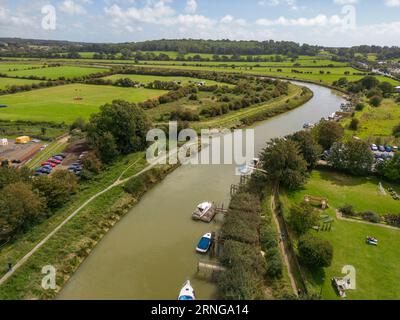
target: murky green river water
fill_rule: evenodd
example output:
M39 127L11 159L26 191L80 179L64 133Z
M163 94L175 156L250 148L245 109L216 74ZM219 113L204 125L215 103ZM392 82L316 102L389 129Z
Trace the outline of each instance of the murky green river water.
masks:
M197 165L195 166L182 166L171 174L161 183L143 197L139 204L107 234L84 262L59 295L57 299L176 299L183 282L190 278L196 291L198 299L212 299L215 295L215 285L196 278L197 262L202 258L195 253L195 246L203 234L219 227L217 223L206 224L192 221L191 214L199 202L210 201L228 204L231 184L237 183L239 178L235 173L235 165ZM343 99L334 92L326 88L310 84L301 84L310 88L314 93L314 98L303 106L293 111L274 118L255 126L255 148L257 153L265 146L265 142L272 138L286 135L300 130L305 122L316 122L338 110Z

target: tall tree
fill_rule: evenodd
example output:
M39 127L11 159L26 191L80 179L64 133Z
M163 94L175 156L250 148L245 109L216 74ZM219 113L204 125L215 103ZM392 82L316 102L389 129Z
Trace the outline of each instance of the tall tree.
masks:
M297 143L300 147L300 151L307 163L309 169L314 168L318 161L322 152L322 148L316 141L312 134L308 131L300 131L289 137L289 138Z
M294 189L305 183L308 177L307 164L300 152L300 148L296 142L290 140L280 139L275 139L271 141L263 151L261 156L264 168L268 173L268 179L272 182L281 185L290 189Z
M322 121L315 129L317 137L318 143L326 150L330 148L333 144L335 142L340 140L344 135L344 130L342 126L338 123L336 122L326 121Z

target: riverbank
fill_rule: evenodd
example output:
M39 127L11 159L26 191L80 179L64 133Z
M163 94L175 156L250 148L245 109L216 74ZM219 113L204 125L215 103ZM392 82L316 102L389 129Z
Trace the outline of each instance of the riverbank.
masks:
M25 299L53 299L79 266L103 237L130 209L136 205L144 194L165 178L168 174L178 167L176 166L161 166L142 173L137 179L140 183L130 184L129 193L124 190L124 183L113 188L107 188L107 192L95 199L88 205L72 220L67 223L17 270L0 288L0 299L4 300ZM99 176L96 182L92 182L94 188L83 187L67 208L22 236L16 241L7 245L3 248L0 263L6 265L7 261L18 261L30 248L35 243L43 238L73 210L93 194L116 179L125 178L128 170L131 176L141 172L147 165L143 153L131 155L115 164L115 168L110 168ZM57 290L44 290L41 286L41 280L44 276L41 272L42 266L51 265L57 269ZM121 181L129 183L129 179Z
M91 254L83 263L58 296L59 299L175 299L184 280L191 279L199 299L215 299L216 286L199 278L197 274L197 263L205 257L195 254L195 246L202 235L219 228L220 223L205 224L192 221L190 216L197 204L206 201L214 201L219 204L228 204L230 200L230 185L239 183L239 177L235 175L235 165L219 165L207 166L196 165L192 166L182 166L167 177L161 184L146 194L127 216L118 223L96 247ZM316 122L338 110L343 100L337 93L317 85L304 84L314 92L314 98L300 107L253 126L255 133L255 152L259 153L264 147L267 140L276 137L282 137L300 130L305 122Z

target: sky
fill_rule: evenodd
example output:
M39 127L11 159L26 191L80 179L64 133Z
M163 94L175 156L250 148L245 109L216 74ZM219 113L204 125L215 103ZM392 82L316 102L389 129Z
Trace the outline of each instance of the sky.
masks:
M204 39L257 40L281 40L327 46L350 46L367 44L371 45L400 46L400 0L29 0L0 0L0 37L9 37L113 43L162 39L179 39L183 38Z

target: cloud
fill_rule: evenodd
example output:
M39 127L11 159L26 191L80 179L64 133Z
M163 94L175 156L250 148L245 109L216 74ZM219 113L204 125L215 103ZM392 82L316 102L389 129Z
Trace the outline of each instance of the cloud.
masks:
M386 6L391 7L400 7L400 0L385 0L385 2Z
M33 18L29 17L26 16L22 14L18 14L17 12L8 10L4 7L0 7L0 24L2 27L19 26L21 27L26 26L34 26L34 22Z
M66 0L62 2L62 3L59 7L60 11L72 15L82 15L86 14L86 9L81 5L77 3L76 3L72 0ZM90 1L86 0L82 0L86 3L90 3Z
M259 6L271 6L286 5L290 7L290 9L295 10L297 10L298 9L296 0L262 0L258 1L258 3Z
M300 26L304 27L321 26L333 25L337 26L341 24L343 20L339 16L335 15L329 18L325 14L320 14L316 16L311 18L305 18L289 19L283 16L279 18L274 20L264 19L260 19L256 21L256 24L260 26L283 26L287 27L292 26Z
M195 13L197 10L198 5L196 0L187 0L185 11L186 9L186 12L191 13Z
M358 0L334 0L334 3L340 5L353 5L358 3L360 1Z

